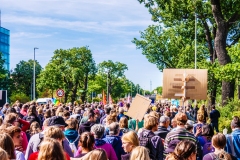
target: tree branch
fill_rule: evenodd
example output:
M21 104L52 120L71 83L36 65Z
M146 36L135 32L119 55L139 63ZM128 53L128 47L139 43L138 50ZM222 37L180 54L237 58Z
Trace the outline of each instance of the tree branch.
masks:
M235 12L232 16L227 22L230 28L238 19L239 21L240 18L240 14L237 12Z
M224 22L224 18L222 13L220 4L220 0L211 0L212 10L214 18L217 23L217 24L221 22Z

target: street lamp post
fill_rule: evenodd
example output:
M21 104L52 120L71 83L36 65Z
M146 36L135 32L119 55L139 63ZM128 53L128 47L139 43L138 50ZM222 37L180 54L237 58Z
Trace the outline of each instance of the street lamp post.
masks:
M33 100L35 100L35 84L36 86L35 81L36 83L35 76L35 50L39 48L35 47L34 48L34 61L33 74Z
M107 73L107 103L108 105L109 97L109 93L108 82L109 70Z

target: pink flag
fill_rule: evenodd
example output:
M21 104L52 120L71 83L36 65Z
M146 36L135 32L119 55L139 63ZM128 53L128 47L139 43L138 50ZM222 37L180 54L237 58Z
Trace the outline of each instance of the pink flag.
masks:
M112 104L112 101L113 103L110 93L109 95L109 103Z
M127 101L127 103L130 103L130 94L128 94Z

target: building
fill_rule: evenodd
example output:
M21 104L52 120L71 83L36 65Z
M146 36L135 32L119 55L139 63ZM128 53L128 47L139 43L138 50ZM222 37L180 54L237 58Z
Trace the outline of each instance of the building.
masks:
M9 30L2 27L0 27L0 51L3 55L4 60L5 58L5 62L4 66L6 70L7 69L9 72L10 66L10 32Z

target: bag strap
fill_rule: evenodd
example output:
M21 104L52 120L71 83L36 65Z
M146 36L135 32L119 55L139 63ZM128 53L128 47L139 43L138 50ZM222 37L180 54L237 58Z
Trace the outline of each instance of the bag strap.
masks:
M79 134L77 137L72 143L74 143L79 139ZM69 138L65 137L69 144L71 143L68 139Z
M209 154L211 158L212 159L216 158L216 155L213 153L209 153Z
M79 138L79 133L77 137L72 143L75 143Z

